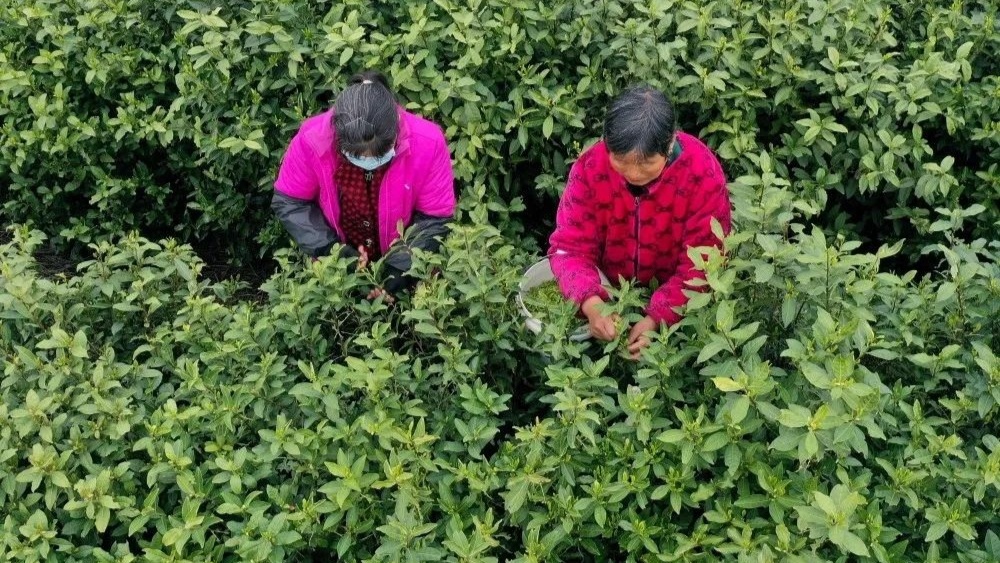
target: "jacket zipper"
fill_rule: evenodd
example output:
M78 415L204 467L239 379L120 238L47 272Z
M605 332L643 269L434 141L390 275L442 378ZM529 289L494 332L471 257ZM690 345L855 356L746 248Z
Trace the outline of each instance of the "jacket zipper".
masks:
M369 205L371 205L372 199L372 184L374 175L374 171L366 170L364 174L364 178L366 183L366 193ZM376 220L376 224L377 226L378 214L378 207L376 203L374 211L374 215ZM369 246L374 246L374 241L372 241Z
M635 195L634 200L635 204L634 227L634 232L636 240L636 243L634 259L634 278L637 282L639 278L640 258L641 247L640 236L640 226L641 222L640 213L640 197Z

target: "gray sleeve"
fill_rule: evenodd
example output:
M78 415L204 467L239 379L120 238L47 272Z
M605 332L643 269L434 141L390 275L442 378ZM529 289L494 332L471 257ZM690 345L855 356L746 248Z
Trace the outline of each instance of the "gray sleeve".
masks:
M447 234L452 217L438 217L416 212L407 236L397 241L385 258L386 274L385 289L391 293L395 293L417 281L404 274L412 267L412 249L416 248L430 252L436 252L440 249L441 243L440 238Z
M328 224L319 206L312 201L297 199L277 191L272 196L271 208L279 220L303 252L314 257L324 256L329 253L332 245L340 241L336 233Z

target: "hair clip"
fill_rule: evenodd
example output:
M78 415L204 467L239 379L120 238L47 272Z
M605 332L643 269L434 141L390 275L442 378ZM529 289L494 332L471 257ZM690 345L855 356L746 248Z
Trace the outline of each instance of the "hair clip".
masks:
M364 79L361 84L372 84L373 82L373 81L369 79Z

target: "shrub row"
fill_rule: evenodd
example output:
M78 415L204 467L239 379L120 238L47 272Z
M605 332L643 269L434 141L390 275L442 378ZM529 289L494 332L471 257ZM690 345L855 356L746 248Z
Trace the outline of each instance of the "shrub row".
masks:
M446 239L442 255L418 255L414 268L426 280L394 306L364 300L372 278L330 258L311 263L285 251L258 301L233 299L237 284L202 281L203 264L186 245L131 236L92 246L94 257L72 275L42 277L31 255L44 237L20 227L0 249L0 558L21 561L499 561L983 561L1000 559L1000 358L1000 273L997 243L959 240L931 251L942 267L935 277L887 273L880 266L900 245L861 253L856 240L826 236L799 211L816 205L775 184L765 156L761 175L742 177L733 188L742 227L726 241L727 253L694 251L713 291L694 296L683 322L661 333L638 364L602 347L565 338L577 319L556 315L540 336L524 332L511 299L528 256L487 223L486 186L476 187L478 200Z
M831 232L851 227L863 240L908 237L911 251L940 240L941 220L962 222L970 238L992 234L998 215L1000 140L1000 32L995 2L940 3L767 0L763 2L620 1L438 0L434 2L290 1L165 4L148 0L4 0L0 10L0 198L8 222L29 222L61 239L91 242L136 228L148 236L217 243L243 258L287 242L278 225L270 220L267 203L279 156L301 118L326 108L352 72L369 66L386 70L406 105L445 126L462 186L487 185L490 200L509 204L523 198L541 204L542 218L518 216L534 229L547 221L568 163L598 132L605 104L624 85L641 79L664 88L677 102L682 126L715 146L733 177L755 170L757 154L770 152L776 175L798 193L832 200L820 222ZM503 210L491 217L507 233L522 228Z

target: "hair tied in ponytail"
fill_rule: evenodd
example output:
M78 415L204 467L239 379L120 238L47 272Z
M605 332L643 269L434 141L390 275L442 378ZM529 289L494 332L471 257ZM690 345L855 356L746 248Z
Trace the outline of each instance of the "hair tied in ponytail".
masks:
M334 104L334 124L338 150L355 155L366 155L370 156L383 155L393 148L399 129L399 118L396 99L383 74L373 70L367 70L351 77L346 88L339 94Z

